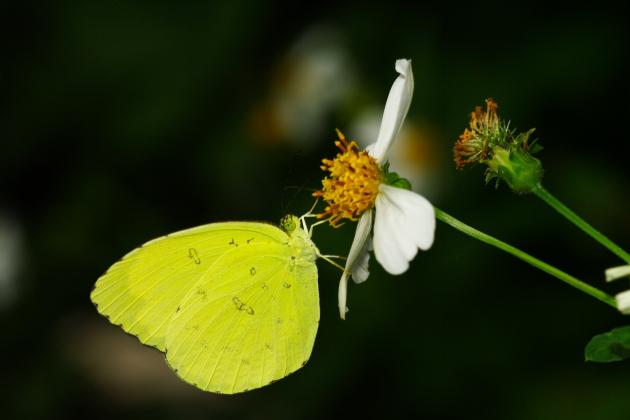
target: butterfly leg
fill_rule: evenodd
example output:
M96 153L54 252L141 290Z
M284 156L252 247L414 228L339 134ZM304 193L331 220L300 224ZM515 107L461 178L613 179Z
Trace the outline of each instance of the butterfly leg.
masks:
M308 235L310 239L312 237L313 229L315 226L328 222L328 220L321 220L312 224L311 225L308 230Z
M313 213L314 210L318 203L319 199L319 196L315 201L312 207L303 215L300 218L304 231L308 231L308 230L305 219L310 218L317 217L317 215Z
M321 255L321 254L317 256L320 257L325 258L323 257L330 258L334 258L346 260L347 258L347 257L335 255Z
M309 216L314 215L313 212L318 203L319 199L319 197L317 197L313 205L309 210L304 216L309 215Z
M308 218L316 217L316 215L306 214L302 216L301 215L300 220L302 225L302 229L306 232L308 231L308 227L305 219Z
M346 272L345 268L331 259L331 257L339 258L343 258L344 257L332 256L325 256L320 254L318 257L323 259L332 265L338 268L343 272Z

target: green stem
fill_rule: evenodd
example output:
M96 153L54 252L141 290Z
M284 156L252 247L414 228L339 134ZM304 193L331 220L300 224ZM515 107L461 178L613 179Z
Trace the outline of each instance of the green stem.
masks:
M553 276L583 292L617 309L615 298L596 288L591 286L576 278L534 257L506 243L465 224L437 208L435 208L436 218L456 229L472 237L506 252Z
M627 263L630 263L630 254L629 254L589 224L567 207L551 194L539 183L533 190L535 194L574 224L585 232Z

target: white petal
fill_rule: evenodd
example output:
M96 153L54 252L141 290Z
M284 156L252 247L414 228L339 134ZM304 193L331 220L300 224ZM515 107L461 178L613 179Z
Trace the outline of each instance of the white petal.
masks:
M346 305L347 297L347 288L348 276L350 275L355 264L361 262L362 257L361 253L366 249L372 224L372 209L369 209L362 215L357 224L357 228L355 234L346 262L344 272L340 280L338 291L338 301L340 317L345 320L345 314L348 310ZM369 273L365 267L366 274L362 272L360 267L357 275L364 281Z
M345 319L345 315L348 310L346 305L347 297L347 290L348 272L344 272L340 280L338 291L338 301L339 311L341 319Z
M394 82L388 96L385 107L378 137L375 144L371 149L370 154L380 162L385 162L387 152L392 142L398 134L409 109L414 89L413 72L412 74L411 60L403 59L396 60L395 68L400 75Z
M400 220L403 224L405 232L412 236L418 247L423 250L429 249L433 242L436 222L434 209L431 203L424 197L412 191L383 184L379 185L379 194L376 199L381 196L397 207L403 214Z
M409 257L414 258L408 254L413 253L413 249L409 250L409 247L402 243L398 238L400 230L398 223L398 219L400 215L396 207L391 205L386 199L377 197L373 243L376 260L382 265L385 270L391 274L400 274L408 269L408 265Z
M376 208L373 243L376 260L391 274L401 274L408 269L409 263L415 256L418 248L425 250L429 249L433 243L435 228L435 216L433 207L430 202L418 194L408 190L381 184L375 204Z
M372 248L372 241L369 236L359 255L353 264L351 268L351 273L353 281L358 284L366 281L369 276L369 266L370 252L369 252Z
M627 315L630 315L630 290L617 294L616 296L615 296L617 304L617 306L620 312Z
M623 277L630 276L630 265L626 265L622 266L619 266L607 269L605 272L606 280L608 282L618 279Z
M368 240L372 225L372 209L366 210L358 221L353 241L346 261L345 268L346 270L351 272L356 260L359 258Z

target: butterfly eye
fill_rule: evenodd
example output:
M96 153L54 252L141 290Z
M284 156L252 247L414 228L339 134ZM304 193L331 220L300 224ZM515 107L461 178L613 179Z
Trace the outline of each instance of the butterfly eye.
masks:
M292 215L286 215L281 218L280 223L281 228L286 232L289 233L293 232L297 228L299 220L296 216Z

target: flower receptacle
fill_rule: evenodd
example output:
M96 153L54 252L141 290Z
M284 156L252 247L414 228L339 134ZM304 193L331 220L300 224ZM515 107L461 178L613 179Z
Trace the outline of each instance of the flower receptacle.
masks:
M527 193L533 191L540 184L543 174L542 162L520 147L511 147L507 148L500 146L492 146L491 158L485 161L488 167L486 174L486 182L496 179L505 181L514 192L521 193Z

